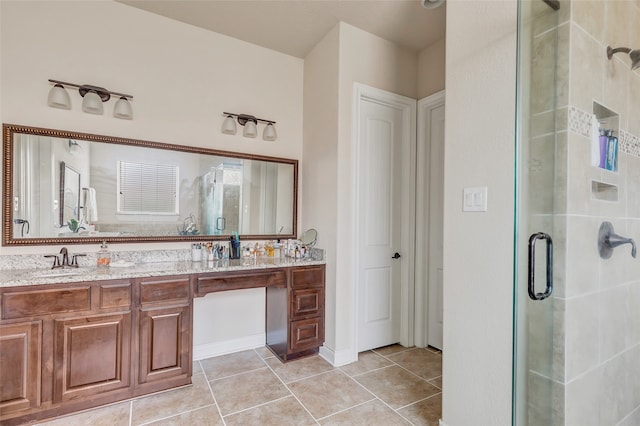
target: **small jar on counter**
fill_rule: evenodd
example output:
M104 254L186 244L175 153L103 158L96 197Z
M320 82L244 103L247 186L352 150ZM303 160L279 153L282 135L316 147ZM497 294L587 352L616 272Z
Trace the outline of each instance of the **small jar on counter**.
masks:
M100 269L108 268L110 264L111 256L110 252L108 250L107 246L106 241L103 241L99 251L97 253L97 267Z

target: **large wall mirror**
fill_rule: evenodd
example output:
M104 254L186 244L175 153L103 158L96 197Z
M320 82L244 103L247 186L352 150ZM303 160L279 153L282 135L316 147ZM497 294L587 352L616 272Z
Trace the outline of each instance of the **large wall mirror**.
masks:
M236 233L245 239L296 238L298 160L243 154L170 144L66 131L5 124L3 128L3 245L67 244L96 243L105 240L112 242L153 242L223 240Z

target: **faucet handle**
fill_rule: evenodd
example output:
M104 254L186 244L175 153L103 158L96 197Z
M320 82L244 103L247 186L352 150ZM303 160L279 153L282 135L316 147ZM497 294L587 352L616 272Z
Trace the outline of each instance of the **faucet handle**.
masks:
M76 267L76 268L79 267L77 258L79 257L83 257L88 256L85 254L76 254L72 255L71 261L69 266Z
M52 269L58 268L62 266L60 263L60 257L59 259L58 255L46 255L43 257L48 258L52 258L54 259Z

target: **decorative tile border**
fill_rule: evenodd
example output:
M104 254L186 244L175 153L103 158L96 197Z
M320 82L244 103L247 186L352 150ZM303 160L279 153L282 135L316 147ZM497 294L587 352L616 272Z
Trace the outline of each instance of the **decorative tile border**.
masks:
M621 129L619 139L620 151L640 158L640 137L634 135Z
M569 126L569 131L579 134L586 137L590 137L591 132L591 128L592 114L586 112L579 109L574 106L569 106L569 112L568 116Z

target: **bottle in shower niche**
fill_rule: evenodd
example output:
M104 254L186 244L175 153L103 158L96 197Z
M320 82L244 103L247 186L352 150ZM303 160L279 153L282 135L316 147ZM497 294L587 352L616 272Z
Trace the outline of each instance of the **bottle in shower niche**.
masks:
M618 138L613 135L613 131L609 130L607 133L607 144L606 161L605 166L606 170L617 171L618 151Z
M111 256L110 252L108 250L107 246L106 241L103 241L99 251L97 253L97 265L98 269L101 269L108 268L110 264Z
M607 156L608 142L607 130L600 128L599 133L600 134L599 139L599 147L600 153L599 160L600 158L599 164L599 168L606 169Z

